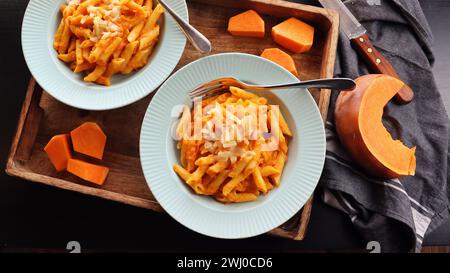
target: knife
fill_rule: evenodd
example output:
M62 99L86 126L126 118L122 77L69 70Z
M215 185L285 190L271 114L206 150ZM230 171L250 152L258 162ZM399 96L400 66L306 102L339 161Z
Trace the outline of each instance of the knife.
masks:
M353 46L373 72L382 74L386 74L394 77L400 79L399 76L392 65L372 44L367 34L366 30L345 5L339 0L319 0L323 7L337 11L340 16L340 27L342 32L344 32L351 42ZM414 94L411 88L405 84L403 88L396 94L395 101L400 104L406 104L413 100Z

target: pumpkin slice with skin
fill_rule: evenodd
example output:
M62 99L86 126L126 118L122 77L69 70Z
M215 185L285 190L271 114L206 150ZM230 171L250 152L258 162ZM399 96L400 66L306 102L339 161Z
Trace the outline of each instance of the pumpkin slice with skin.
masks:
M336 127L340 140L357 163L371 175L382 178L396 178L401 176L414 175L416 167L415 147L411 148L406 147L400 140L394 140L382 123L383 110L386 105L404 85L402 81L387 75L374 74L362 76L355 80L357 85L356 89L352 91L342 91L338 97L335 110L335 119Z

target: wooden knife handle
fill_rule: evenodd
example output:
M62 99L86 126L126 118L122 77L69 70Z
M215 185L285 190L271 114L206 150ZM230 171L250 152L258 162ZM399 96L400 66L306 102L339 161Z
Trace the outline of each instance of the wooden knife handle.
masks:
M400 78L395 69L387 59L374 47L369 38L367 34L365 34L350 40L355 48L374 72L377 73L389 75L394 77L400 79ZM395 101L400 104L406 104L412 101L414 97L414 93L410 87L406 83L404 87L397 93L395 97Z

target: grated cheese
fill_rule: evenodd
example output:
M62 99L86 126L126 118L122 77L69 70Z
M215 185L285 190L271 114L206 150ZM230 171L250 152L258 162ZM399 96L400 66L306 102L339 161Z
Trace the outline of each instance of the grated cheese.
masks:
M78 6L80 4L80 0L67 0L67 4L70 6L73 5Z
M113 7L111 11L111 16L113 21L117 21L120 18L121 14L121 7L117 5L113 6Z
M237 146L237 142L234 140L230 140L232 141L227 141L222 143L222 146L225 148L230 148L235 147Z

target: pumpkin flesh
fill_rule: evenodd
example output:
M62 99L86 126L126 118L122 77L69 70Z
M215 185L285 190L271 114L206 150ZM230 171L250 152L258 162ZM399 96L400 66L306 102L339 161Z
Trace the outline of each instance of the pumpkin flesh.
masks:
M415 148L408 148L399 140L394 140L382 123L383 110L386 105L405 84L398 79L385 75L366 75L356 79L357 87L354 91L342 91L337 100L335 114L337 131L340 139L357 163L371 174L378 177L391 178L408 175L414 175L416 166Z

